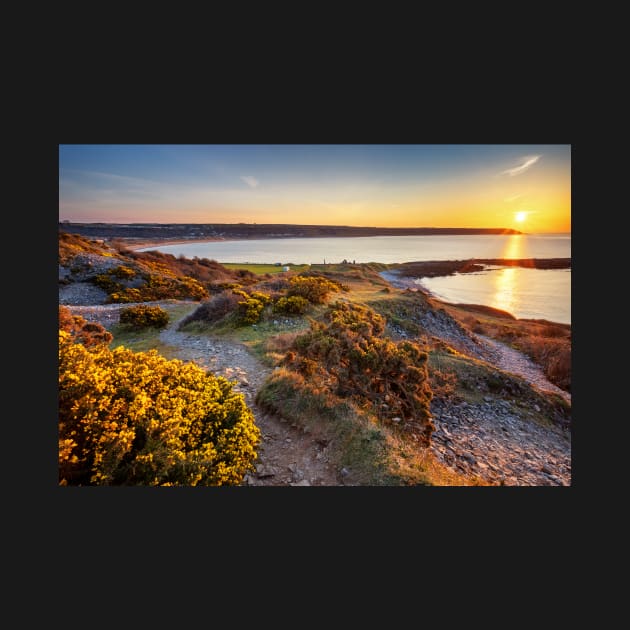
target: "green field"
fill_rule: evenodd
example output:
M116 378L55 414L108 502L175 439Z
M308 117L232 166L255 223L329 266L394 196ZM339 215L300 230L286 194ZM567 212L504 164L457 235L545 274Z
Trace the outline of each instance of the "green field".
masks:
M220 263L225 267L229 269L246 269L256 274L277 273L282 273L284 265L279 266L272 264L259 264L237 263ZM291 271L303 271L309 268L309 264L295 265L289 264L288 266Z

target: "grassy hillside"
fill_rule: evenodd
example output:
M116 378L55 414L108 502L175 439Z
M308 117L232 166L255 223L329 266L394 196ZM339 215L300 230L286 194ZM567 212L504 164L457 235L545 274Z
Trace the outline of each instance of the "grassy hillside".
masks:
M219 335L247 344L255 354L275 370L258 395L257 401L263 408L321 436L322 440L332 444L338 465L352 469L355 483L369 485L485 485L481 478L458 475L435 459L429 450L422 448L419 438L403 431L403 424L384 417L367 388L355 385L362 395L340 394L330 373L318 371L322 365L322 343L329 349L341 341L314 336L330 318L330 307L336 303L357 305L383 317L385 325L378 343L412 341L426 352L429 383L434 397L452 398L474 404L489 395L499 400L518 400L517 411L529 420L545 424L554 423L565 426L570 416L570 406L558 396L540 394L522 379L501 372L485 361L468 354L473 316L484 323L509 321L513 331L520 331L525 339L538 325L470 307L452 308L421 293L392 288L378 273L386 265L311 265L309 272L284 274L282 278L261 281L248 287L249 296L261 292L270 298L256 313L255 321L245 322L239 304L248 301L244 295L228 297L230 290L214 297L183 322L183 330L197 334ZM303 314L278 313L273 306L291 292L291 279L300 276L323 278L336 286L321 302L310 303ZM300 358L300 349L306 344L314 350ZM374 349L374 339L368 343Z
M565 426L570 422L571 406L558 396L541 394L522 379L496 369L478 354L470 332L492 336L527 352L545 366L551 380L570 389L571 328L546 322L517 320L506 313L474 305L448 305L419 292L394 288L378 274L389 266L373 263L299 266L282 273L260 266L223 265L206 259L187 259L157 252L136 252L59 232L60 287L75 283L90 283L102 289L110 302L188 299L194 303L174 307L173 319L183 317L181 329L191 334L217 336L243 343L273 371L255 399L260 407L318 436L328 447L334 464L351 471L349 482L359 485L487 485L481 478L459 474L441 463L426 446L431 434L430 404L453 399L474 405L487 398L512 404L514 414L538 423ZM123 345L136 350L156 349L168 358L173 349L161 346L157 330L136 331L113 325L111 348Z

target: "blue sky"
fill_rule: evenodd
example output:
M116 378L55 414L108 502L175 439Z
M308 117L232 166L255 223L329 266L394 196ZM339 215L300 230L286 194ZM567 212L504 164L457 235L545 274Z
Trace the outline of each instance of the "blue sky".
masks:
M513 227L517 216L534 231L570 231L570 145L59 145L59 219L84 222L281 223L399 226Z

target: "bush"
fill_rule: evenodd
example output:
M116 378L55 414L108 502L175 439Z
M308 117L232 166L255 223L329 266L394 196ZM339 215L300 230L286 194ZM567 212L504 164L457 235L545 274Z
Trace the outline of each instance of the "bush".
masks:
M443 371L437 368L433 368L429 370L429 380L434 398L445 399L456 397L457 380L457 376L454 371Z
M69 333L72 337L74 342L81 343L87 347L99 344L108 344L113 340L113 335L100 324L86 321L82 316L77 315L73 315L69 309L63 305L59 305L59 329Z
M381 336L385 327L385 319L372 310L361 305L337 302L328 309L324 316L325 323L312 322L310 331L298 337L281 364L302 374L315 387L329 388L335 395L352 399L361 406L368 405L377 416L417 436L423 444L428 445L434 428L430 413L431 390L427 370L428 355L416 344L408 341L394 342Z
M133 269L121 266L97 276L91 281L108 294L107 302L115 303L145 302L166 299L189 299L200 300L208 297L208 292L196 279L186 276L174 277L170 275L142 274L139 279L142 283L135 287L129 287L116 280L128 281L137 277Z
M541 366L548 380L566 391L571 392L571 374L572 370L571 349L571 343L569 339L546 337L532 335L519 340L517 347Z
M200 304L198 308L181 322L180 327L183 327L191 322L198 321L210 324L214 324L222 319L237 308L241 298L228 291L225 291L214 296L210 299Z
M74 343L69 332L59 330L59 480L61 485L100 485L203 486L233 485L241 483L245 473L253 469L260 432L242 394L232 391L233 384L221 377L216 377L194 364L163 358L154 350L136 353L122 346L110 351L104 344L90 348Z
M274 305L274 312L287 315L303 315L310 309L310 303L306 298L296 295L292 295L291 297L280 297Z
M112 275L117 278L127 280L135 278L136 274L135 270L129 267L122 265L112 270Z
M264 308L264 303L259 300L251 298L246 298L246 299L238 303L240 322L244 324L253 324L257 323Z
M153 306L140 305L122 309L120 313L120 323L137 330L150 327L161 328L165 327L169 321L169 315L165 310L158 306Z
M287 292L287 296L298 296L304 298L314 304L323 304L330 293L341 291L341 288L339 284L321 276L307 276L299 275L291 278L289 282L289 288Z
M253 292L249 294L241 290L233 290L233 293L243 299L238 304L238 308L240 323L247 324L253 324L258 322L265 306L271 301L268 295L258 292Z

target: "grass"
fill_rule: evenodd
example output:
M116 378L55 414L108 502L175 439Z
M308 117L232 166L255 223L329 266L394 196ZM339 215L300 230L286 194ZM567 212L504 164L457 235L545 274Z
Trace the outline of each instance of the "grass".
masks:
M213 324L205 323L201 321L194 321L186 325L183 330L190 334L222 337L227 340L243 344L249 347L255 356L264 363L273 367L276 360L277 348L272 347L272 341L285 335L295 335L306 331L310 328L309 317L317 318L326 309L325 305L313 306L307 315L291 317L284 315L273 314L268 307L261 320L255 324L235 326L232 318L228 317Z
M270 274L285 273L283 267L288 266L290 271L299 272L308 270L311 266L307 264L296 265L292 264L283 265L265 264L233 263L221 263L225 268L233 270L243 269L258 275Z
M284 368L277 368L259 391L257 401L262 408L301 426L328 444L329 456L333 465L350 470L346 484L378 486L405 485L452 486L487 485L480 477L461 475L440 462L429 449L420 448L390 425L384 425L366 411L325 391L317 391L298 374ZM412 319L418 309L427 310L441 308L468 329L511 342L543 334L557 343L570 339L570 328L557 327L549 322L526 322L505 317L502 313L469 305L444 304L419 292L408 292L392 287L378 274L389 265L371 264L290 265L293 273L308 270L344 284L349 290L331 295L327 301L346 300L367 305L386 317L388 323L404 330L412 337L418 335L419 327ZM509 400L514 413L545 425L553 418L570 418L571 408L560 396L541 395L522 379L502 372L485 363L461 354L442 343L431 342L428 367L430 372L453 375L452 395L473 404L484 402L484 395ZM318 305L305 316L291 317L272 313L269 307L257 325L236 326L229 318L212 325L194 321L185 328L188 333L220 337L246 345L266 366L275 367L297 335L309 329L309 319L319 319L327 305ZM174 349L161 343L157 329L135 332L116 326L110 331L115 335L111 347L122 345L141 351L155 349L168 358L173 358ZM244 269L261 276L282 273L282 268L274 265L228 263L223 265L231 270ZM197 304L170 306L171 321L182 318L196 308Z
M554 394L543 395L523 379L500 370L486 363L459 353L444 345L433 348L429 353L429 372L436 371L455 374L454 396L470 404L478 404L483 402L485 397L489 395L495 398L510 401L514 413L548 427L555 423L564 424L570 419L571 407L562 397Z
M455 304L457 305L443 304L444 310L470 331L496 339L527 355L542 368L548 380L567 391L571 392L571 353L572 349L571 326L567 324L555 323L544 320L527 320L517 319L496 309L475 305Z
M170 346L164 344L160 341L159 336L163 329L149 328L137 331L133 330L126 326L118 324L115 324L109 329L114 337L109 347L113 349L119 346L124 346L137 352L145 352L152 349L156 349L161 354L167 358L175 358L175 350ZM165 304L161 307L169 313L169 323L178 320L194 310L197 306L197 302L188 304L179 304L175 305Z
M314 389L299 374L282 368L275 371L259 391L256 402L264 409L296 424L327 444L330 461L338 468L346 468L349 472L346 483L350 485L381 486L397 486L420 485L435 486L450 485L487 485L479 477L467 477L454 472L440 463L430 451L417 449L412 443L396 434L395 430L381 424L372 416L347 401L339 399L328 392Z

